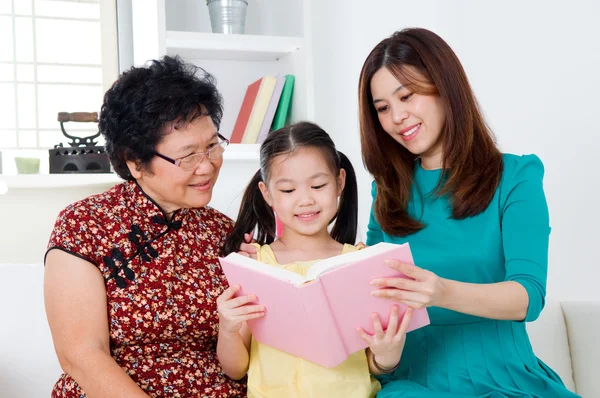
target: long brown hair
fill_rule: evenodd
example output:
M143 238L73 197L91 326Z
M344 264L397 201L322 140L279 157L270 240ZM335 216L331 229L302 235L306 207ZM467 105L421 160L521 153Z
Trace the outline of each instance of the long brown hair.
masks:
M426 95L438 95L445 110L445 121L440 137L443 152L442 175L436 192L438 196L450 194L453 218L462 219L477 215L486 209L493 197L500 180L503 168L502 156L496 145L492 131L486 123L459 59L447 43L432 31L419 28L409 28L395 33L382 41L371 51L362 68L359 85L359 111L362 157L367 170L373 175L377 186L377 194L374 206L375 216L384 232L399 236L407 236L425 227L422 223L410 217L407 211L410 196L416 157L385 132L378 119L370 88L372 77L380 69L385 67L405 86L413 92ZM443 182L444 174L448 178Z

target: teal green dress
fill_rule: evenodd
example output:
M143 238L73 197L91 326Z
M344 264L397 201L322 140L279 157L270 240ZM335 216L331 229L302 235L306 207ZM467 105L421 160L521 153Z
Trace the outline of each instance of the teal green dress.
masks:
M416 160L412 196L409 206L409 214L426 225L424 229L407 237L392 236L382 231L372 209L367 234L367 246L382 242L402 243L409 242L416 265L433 272L440 277L470 283L492 283L504 281L514 281L523 285L529 296L528 311L524 322L491 320L436 307L428 307L431 325L409 333L399 368L393 374L380 377L383 387L377 398L402 397L488 397L492 398L511 397L579 397L566 389L558 375L534 355L526 330L525 323L537 319L544 306L548 259L549 223L548 211L542 184L544 170L542 162L535 155L519 156L505 154L501 182L488 208L477 216L461 220L452 219L449 198L431 195L440 179L441 170L424 170ZM377 195L373 184L373 198Z

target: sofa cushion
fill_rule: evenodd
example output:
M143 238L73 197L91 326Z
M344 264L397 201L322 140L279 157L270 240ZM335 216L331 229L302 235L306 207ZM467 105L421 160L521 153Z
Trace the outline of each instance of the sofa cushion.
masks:
M596 397L600 396L600 392L598 387L599 383L598 378L600 374L600 347L598 344L598 339L600 335L600 302L563 302L562 306L566 321L570 346L575 381L578 394L584 397Z
M0 329L0 397L46 397L50 395L53 385L58 379L62 372L55 353L51 336L45 313L43 297L43 276L44 268L42 264L31 265L21 264L0 264L0 301L2 308L2 325Z
M567 330L560 302L552 300L547 300L544 308L540 316L536 321L527 324L527 329L535 355L554 370L558 373L564 383L571 391L575 391L575 385L571 360Z

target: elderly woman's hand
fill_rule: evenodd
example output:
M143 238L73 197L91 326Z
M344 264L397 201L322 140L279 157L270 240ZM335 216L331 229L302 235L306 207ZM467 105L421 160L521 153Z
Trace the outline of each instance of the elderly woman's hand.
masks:
M380 278L370 281L371 285L381 288L372 292L373 296L392 299L417 309L433 306L444 306L446 293L445 280L432 272L423 269L411 264L402 263L395 260L386 260L385 263L392 268L401 272L409 278Z
M239 333L244 322L264 316L265 312L265 305L253 304L258 298L254 295L249 295L234 297L235 293L242 288L238 285L233 285L224 291L217 300L217 306L219 318L220 333L233 334Z
M244 235L245 240L246 241L241 243L238 253L247 257L249 257L256 260L258 249L252 244L257 242L252 237L253 233L249 233Z

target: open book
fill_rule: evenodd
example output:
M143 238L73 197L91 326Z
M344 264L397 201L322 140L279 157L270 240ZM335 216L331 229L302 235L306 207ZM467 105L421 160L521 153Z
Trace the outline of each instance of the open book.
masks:
M371 315L375 312L379 313L383 326L387 326L391 309L394 304L398 305L401 318L408 307L400 303L370 295L375 288L370 283L372 279L383 277L407 277L384 264L384 260L393 259L412 264L413 260L408 244L398 245L385 242L358 251L340 255L316 262L309 270L305 278L293 272L234 253L219 259L230 285L237 284L243 288L236 295L256 294L258 302L266 306L266 316L248 322L253 338L262 343L329 368L339 365L351 354L368 347L355 328L360 326L369 333L374 333ZM426 309L414 310L409 331L428 325L429 319Z

